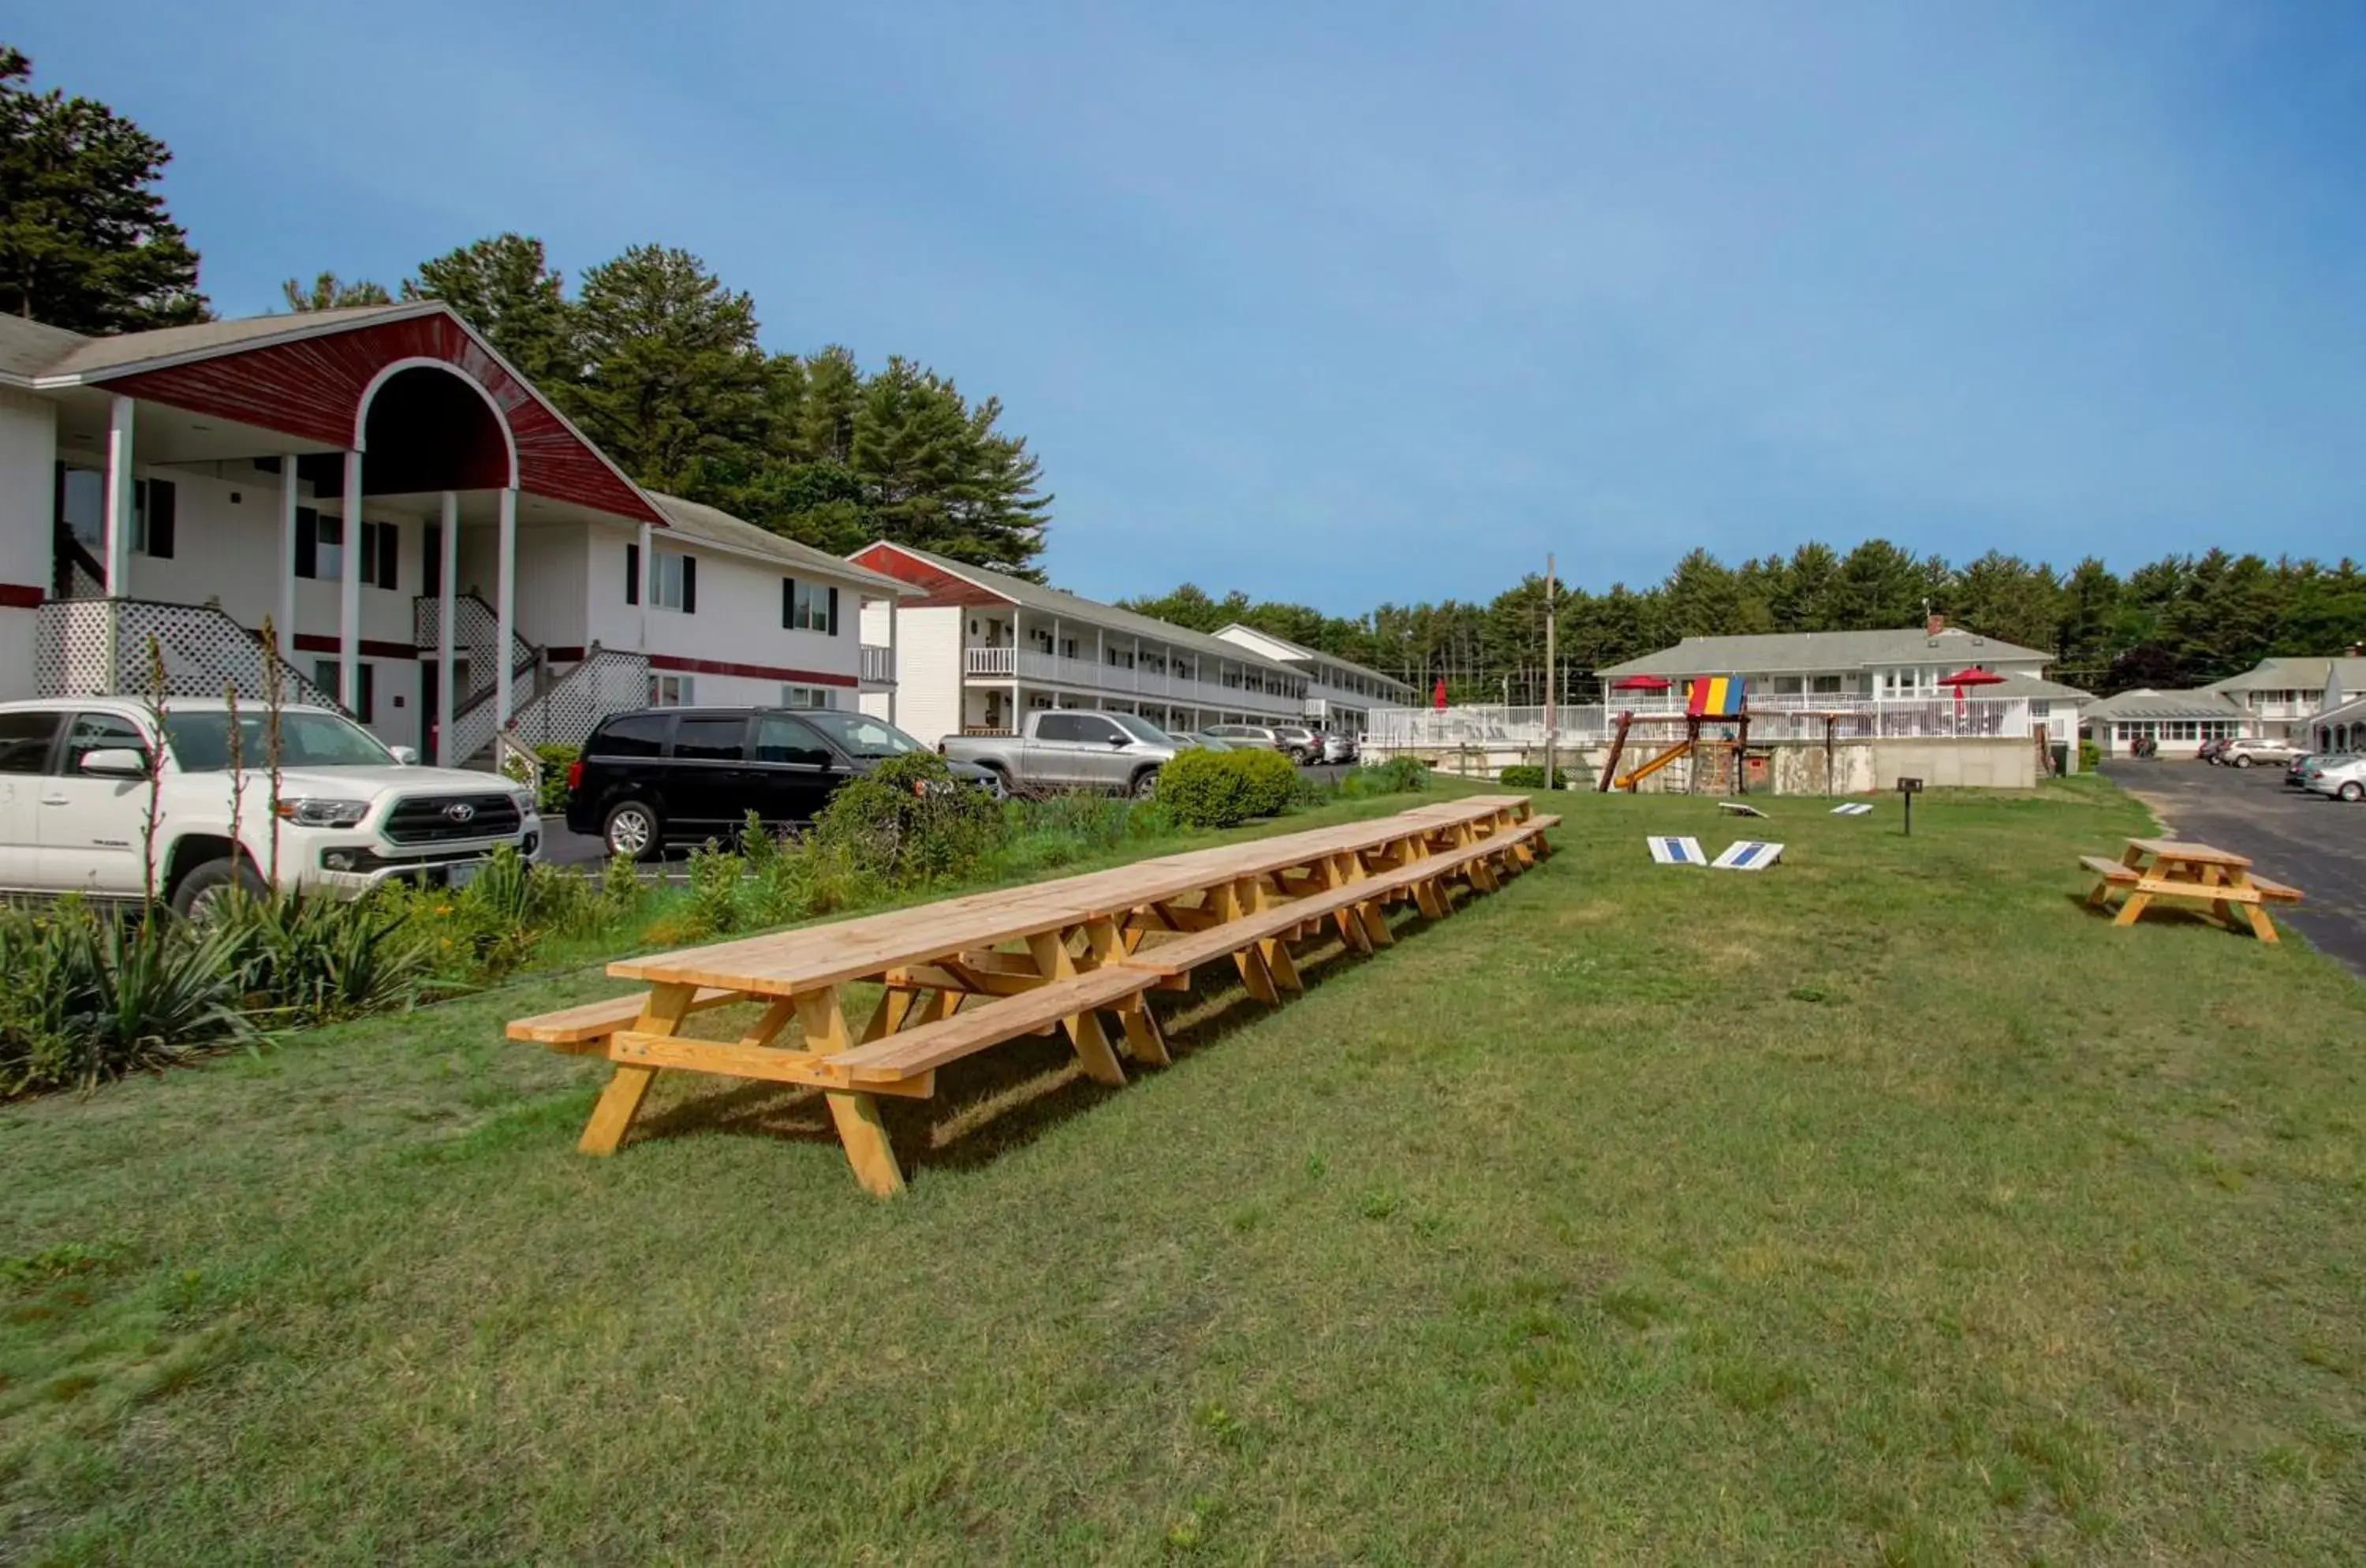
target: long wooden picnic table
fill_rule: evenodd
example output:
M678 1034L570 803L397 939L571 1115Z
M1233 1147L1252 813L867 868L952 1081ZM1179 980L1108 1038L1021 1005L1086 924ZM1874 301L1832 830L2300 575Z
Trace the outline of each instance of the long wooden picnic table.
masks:
M903 1184L873 1096L929 1097L937 1067L1016 1036L1065 1027L1085 1072L1103 1083L1122 1084L1126 1075L1098 1014L1112 1011L1137 1062L1165 1063L1167 1053L1145 992L1187 984L1196 964L1230 957L1260 1001L1302 987L1286 943L1330 920L1360 951L1389 942L1383 905L1412 897L1433 918L1448 913L1454 880L1482 890L1547 852L1542 829L1556 818L1533 818L1526 795L1470 796L1384 818L1179 853L1023 887L976 894L795 931L618 961L608 973L651 983L648 994L513 1021L509 1035L564 1051L603 1055L617 1064L580 1142L586 1153L610 1154L621 1144L657 1072L676 1069L821 1088L857 1177L870 1191L890 1194ZM693 1012L738 1002L763 1002L766 1010L736 1042L688 1038L680 1032ZM846 1019L841 988L861 980L880 982L885 991L859 1033ZM801 1037L794 1050L779 1043L793 1021Z

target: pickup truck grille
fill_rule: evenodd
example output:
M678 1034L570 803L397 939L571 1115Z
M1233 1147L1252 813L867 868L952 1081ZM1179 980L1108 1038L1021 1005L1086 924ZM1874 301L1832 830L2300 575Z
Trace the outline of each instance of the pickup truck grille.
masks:
M397 800L384 826L385 836L396 843L415 844L515 835L523 822L513 796L504 792L406 797Z

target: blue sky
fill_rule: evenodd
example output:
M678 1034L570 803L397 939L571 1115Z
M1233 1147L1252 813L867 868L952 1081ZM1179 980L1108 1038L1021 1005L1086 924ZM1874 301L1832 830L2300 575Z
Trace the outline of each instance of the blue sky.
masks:
M104 97L175 149L167 194L205 256L204 286L226 315L273 308L281 277L327 269L392 284L421 258L506 228L541 235L570 275L645 239L689 247L758 302L769 347L909 354L1004 401L1059 496L1047 565L1061 584L1101 597L1163 590L1185 579L1355 614L1381 600L1490 596L1557 550L1564 576L1590 587L1655 580L1696 544L1734 559L1820 537L1843 547L1874 534L1963 559L1990 546L2064 564L2092 552L2118 566L2211 545L2332 557L2366 543L2366 6L2315 4L1821 4L1098 6L913 3L877 6L412 4L395 9L216 2L47 6L7 29L48 85Z

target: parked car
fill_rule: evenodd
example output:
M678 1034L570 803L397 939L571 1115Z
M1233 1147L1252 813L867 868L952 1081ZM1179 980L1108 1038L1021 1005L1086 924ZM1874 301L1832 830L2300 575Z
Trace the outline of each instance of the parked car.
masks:
M164 708L161 741L146 705L127 698L97 698L0 703L0 888L127 900L145 897L152 863L156 892L182 914L203 919L233 886L255 893L271 886L355 897L396 876L442 884L465 882L502 844L533 857L543 829L532 793L487 773L420 767L407 748L390 749L338 712L302 705L280 710L276 816L266 760L266 713L258 705L242 706L236 719L241 767L233 783L229 705L220 698L172 698ZM142 850L153 789L156 829L152 851Z
M1236 749L1237 741L1221 738L1207 730L1185 732L1177 738L1189 741L1199 747L1216 752L1229 751Z
M1095 710L1031 710L1020 735L990 737L948 736L937 748L947 758L988 770L1009 790L1082 789L1105 790L1144 798L1155 792L1158 772L1187 746L1185 742L1135 715Z
M2287 766L2284 781L2286 787L2303 787L2311 773L2331 759L2327 754L2315 753L2304 753L2294 757Z
M2310 774L2305 786L2309 791L2352 803L2366 800L2366 757L2331 758Z
M2196 754L2197 760L2206 762L2217 762L2228 742L2225 738L2211 738L2202 741Z
M2228 740L2216 760L2224 764L2242 768L2250 768L2262 762L2289 763L2302 750L2284 739L2253 737L2241 737Z
M1323 747L1322 761L1326 763L1342 764L1354 762L1358 759L1358 750L1355 738L1341 732L1327 732L1323 735Z
M609 716L595 728L569 771L568 826L573 832L600 835L612 854L653 858L668 844L729 838L753 810L767 827L790 827L811 821L839 787L891 757L927 750L920 741L882 720L850 711L752 707L693 707L635 710ZM995 790L997 781L984 770L955 763L955 776L972 786Z
M1238 746L1268 748L1290 756L1293 761L1303 763L1318 761L1321 755L1321 741L1313 731L1302 726L1228 724L1211 727L1207 732Z

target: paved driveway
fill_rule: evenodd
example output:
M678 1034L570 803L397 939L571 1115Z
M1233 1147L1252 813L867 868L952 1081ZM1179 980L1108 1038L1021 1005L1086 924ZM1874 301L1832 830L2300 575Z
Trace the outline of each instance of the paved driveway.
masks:
M2196 840L2250 857L2264 875L2301 887L2307 897L2302 905L2274 907L2275 919L2297 927L2314 942L2366 978L2366 804L2345 804L2283 785L2283 767L2225 768L2181 761L2114 761L2104 764L2105 775L2147 801L2177 837Z

